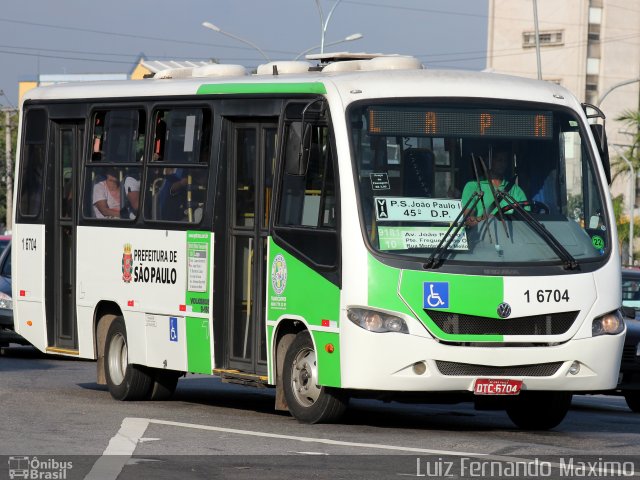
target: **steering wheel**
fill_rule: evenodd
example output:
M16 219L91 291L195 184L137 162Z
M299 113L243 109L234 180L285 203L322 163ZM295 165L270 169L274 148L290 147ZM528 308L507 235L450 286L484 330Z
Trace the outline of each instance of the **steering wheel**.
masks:
M519 205L523 207L529 207L530 213L539 214L550 214L550 207L543 202L537 201L530 201L526 200L528 201L515 202ZM504 206L499 210L503 213L507 213L515 209L513 204L509 204Z

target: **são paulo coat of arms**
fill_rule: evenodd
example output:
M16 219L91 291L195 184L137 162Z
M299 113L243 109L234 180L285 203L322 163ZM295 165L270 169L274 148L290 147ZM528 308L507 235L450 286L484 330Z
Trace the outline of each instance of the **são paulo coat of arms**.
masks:
M124 244L124 250L122 258L122 278L125 283L130 283L132 279L132 251L131 244Z

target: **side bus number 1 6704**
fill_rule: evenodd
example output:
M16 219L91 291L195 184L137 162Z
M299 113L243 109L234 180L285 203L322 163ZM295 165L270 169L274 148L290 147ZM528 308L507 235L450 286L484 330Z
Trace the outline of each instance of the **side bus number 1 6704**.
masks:
M541 289L534 292L527 290L524 293L527 303L535 302L542 303L548 303L553 302L557 303L564 302L569 302L569 296L567 288L563 291L558 289Z
M22 249L28 251L36 251L36 238L23 238L22 241Z

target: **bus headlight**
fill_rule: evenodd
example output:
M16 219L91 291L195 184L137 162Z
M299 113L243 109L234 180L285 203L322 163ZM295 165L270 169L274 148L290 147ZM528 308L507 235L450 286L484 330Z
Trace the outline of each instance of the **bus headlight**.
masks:
M2 292L0 292L0 308L4 309L8 309L12 310L13 309L12 304L12 297Z
M392 332L403 333L409 333L406 323L402 318L377 311L359 308L347 308L347 316L353 323L366 330L378 333Z
M619 309L617 310L606 314L593 320L592 327L592 336L609 335L613 335L621 333L624 329L624 325L623 316Z

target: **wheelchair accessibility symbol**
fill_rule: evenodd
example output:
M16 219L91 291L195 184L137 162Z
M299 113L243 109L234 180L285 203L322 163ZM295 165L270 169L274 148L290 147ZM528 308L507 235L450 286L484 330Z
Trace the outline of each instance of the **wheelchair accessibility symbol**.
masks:
M171 317L169 318L170 322L170 329L169 334L171 343L172 342L178 342L178 326L177 317Z
M449 308L449 282L424 282L423 287L423 308Z

